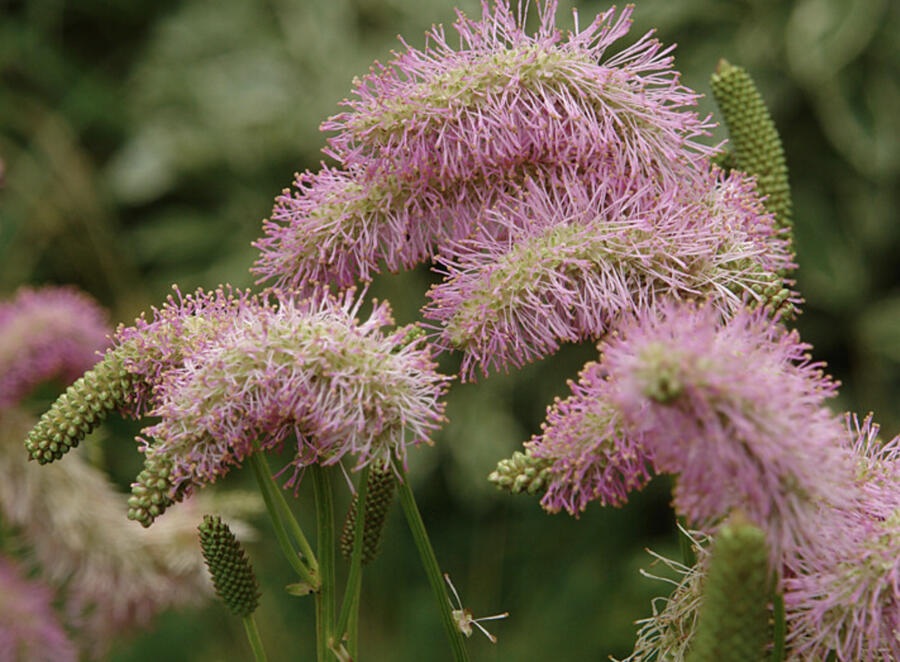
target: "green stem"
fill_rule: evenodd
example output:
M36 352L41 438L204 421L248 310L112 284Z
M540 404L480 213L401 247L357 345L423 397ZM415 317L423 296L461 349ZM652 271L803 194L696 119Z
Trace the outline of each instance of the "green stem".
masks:
M677 532L682 559L683 564L689 568L693 567L697 561L696 554L693 549L691 539L682 529L687 530L687 524L686 519L678 516L677 520L680 525L677 529Z
M441 621L450 643L455 662L465 662L469 660L462 636L452 616L451 605L443 577L409 484L404 468L397 465L399 475L398 488L401 504L416 545L433 593L438 603Z
M771 658L772 662L784 662L785 650L785 642L786 628L784 600L782 594L776 593L773 599L773 612L774 626L773 639L774 643Z
M267 662L267 658L255 620L252 613L242 619L247 634L248 640L253 651L256 662Z
M315 555L310 545L285 498L282 489L270 478L268 483L274 503L279 509L287 526L300 548L302 554L313 574L318 574L318 563ZM264 455L259 452L259 460L268 476L272 475Z
M278 541L284 555L292 567L304 581L314 588L319 586L319 580L316 572L307 567L291 544L284 526L279 508L275 504L272 488L274 484L262 458L262 453L257 451L250 454L249 459L260 489Z
M362 554L365 531L366 507L368 487L369 466L367 465L360 472L356 509L356 517L354 525L354 534L349 573L335 632L338 637L342 637L346 633L352 612L358 608L362 573ZM355 642L351 636L350 641L351 655Z
M315 464L309 467L313 479L317 516L317 549L320 566L321 585L316 595L317 637L317 662L326 662L332 659L329 653L334 633L335 585L335 564L334 560L335 530L331 484L330 477L325 468Z
M347 629L349 637L349 653L352 660L358 659L358 633L359 617L360 591L357 590L354 601L355 603L350 613L350 618Z

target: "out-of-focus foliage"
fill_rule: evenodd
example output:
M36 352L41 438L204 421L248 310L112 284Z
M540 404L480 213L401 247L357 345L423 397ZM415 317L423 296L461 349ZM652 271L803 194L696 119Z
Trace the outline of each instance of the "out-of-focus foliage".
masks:
M186 291L227 281L247 286L261 219L295 170L317 168L325 136L317 128L374 59L387 59L399 32L417 46L432 23L453 21L451 0L241 0L127 1L0 0L0 153L6 186L0 190L0 295L25 283L74 282L104 301L122 322L163 298L174 281ZM686 85L709 94L708 79L720 57L747 68L762 90L784 142L794 193L799 288L808 301L796 325L845 384L839 406L874 412L891 435L900 425L900 209L900 4L891 0L638 0L633 38L654 26L664 43L677 42L676 61ZM484 477L537 429L546 406L594 349L575 346L542 363L478 384L454 385L448 403L449 422L433 448L414 452L412 472L439 557L475 613L509 610L512 616L497 627L498 646L471 640L473 658L501 660L586 659L628 655L634 632L632 621L649 613L649 598L659 587L637 576L644 546L676 545L664 483L658 480L623 510L590 509L580 520L543 514L535 499L495 493ZM441 659L439 624L408 535L396 511L387 526L384 554L366 570L362 618L365 660ZM233 659L243 645L240 624L213 609L195 616L163 619L160 634L119 646L114 660ZM312 607L280 590L291 579L274 549L250 547L264 590L258 617L273 660L298 658L312 649ZM410 321L423 301L428 273L381 278L369 292L391 299L400 323ZM122 425L122 440L107 444L110 470L123 483L138 461ZM608 4L578 2L582 25ZM302 489L298 507L309 522L308 493ZM462 0L467 11L478 11L475 0ZM708 97L700 112L716 112ZM564 5L559 23L571 21Z

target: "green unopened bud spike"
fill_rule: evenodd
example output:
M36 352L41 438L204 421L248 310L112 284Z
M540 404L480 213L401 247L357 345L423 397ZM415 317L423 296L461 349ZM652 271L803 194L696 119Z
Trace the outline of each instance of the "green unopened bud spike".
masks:
M731 152L725 160L729 165L733 163L735 168L757 177L757 186L760 193L766 196L765 207L774 214L779 227L792 228L792 205L786 161L781 141L773 121L758 90L746 70L721 59L711 79L712 91L729 131Z
M75 447L104 420L109 411L119 408L126 403L132 389L133 377L125 369L119 353L115 350L106 353L103 360L77 380L58 398L28 434L25 443L30 458L44 464L60 459L66 452Z
M715 538L701 603L699 621L687 662L758 662L764 659L766 647L771 641L768 605L771 595L767 548L764 532L737 515L724 525Z
M499 461L497 469L488 476L488 481L494 484L499 489L503 489L515 493L539 494L546 491L549 480L549 469L552 461L533 457L530 449L526 448L525 452L515 451L512 457Z
M172 492L172 461L164 455L155 453L151 447L146 453L143 468L132 485L131 495L128 500L128 518L137 521L146 528L150 526L157 517L163 514L168 507L181 500L182 495L176 494L173 499Z
M396 489L396 479L392 472L372 468L368 476L366 498L366 509L361 562L367 564L374 560L380 551L380 545L388 511L393 501ZM358 499L355 495L349 508L340 539L340 547L342 555L347 561L351 558L353 548L355 525L358 514Z
M201 549L218 595L225 604L234 614L245 618L254 612L258 605L260 595L258 584L245 552L227 525L218 516L206 515L199 527Z

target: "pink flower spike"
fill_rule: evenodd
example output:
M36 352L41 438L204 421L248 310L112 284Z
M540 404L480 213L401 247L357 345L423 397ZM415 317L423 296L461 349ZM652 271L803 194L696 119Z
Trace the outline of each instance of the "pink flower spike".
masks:
M524 31L527 3L514 12L503 2L484 3L480 22L460 15L455 27L460 37L459 49L450 48L442 28L434 28L423 51L408 47L355 83L354 98L344 103L350 109L331 118L322 128L334 132L327 151L342 167L297 175L294 192L285 189L263 226L264 236L254 244L262 252L253 269L261 280L296 289L326 283L348 288L356 279L367 281L384 266L391 271L411 267L479 231L495 238L494 220L484 215L494 205L515 206L520 186L530 177L551 178L572 169L598 187L620 191L646 191L650 198L661 191L689 187L706 176L709 156L716 150L696 140L714 126L691 110L699 95L679 84L669 51L647 35L614 57L606 58L606 50L629 31L631 9L606 11L585 28L565 35L555 26L556 0L537 2L540 26L533 36Z
M841 421L828 410L824 401L835 394L836 385L808 355L809 345L760 312L742 311L726 322L713 307L666 304L657 311L642 312L601 345L607 380L599 395L621 414L630 433L649 455L656 470L678 475L673 505L691 523L713 528L730 510L738 508L767 533L774 568L820 537L817 514L826 509L854 510L861 498L855 485L852 460L844 445L845 434Z
M142 314L131 327L119 326L113 338L114 347L110 350L118 353L128 373L135 376L133 393L128 404L128 413L136 417L144 416L154 405L154 392L166 372L182 365L184 352L189 347L195 350L215 336L223 325L230 324L237 312L254 304L255 297L248 292L222 285L212 292L201 289L185 295L173 284L174 293L160 309L153 308L150 321Z
M625 503L629 492L643 487L651 477L652 465L646 451L631 438L623 427L620 415L598 396L606 387L601 366L596 363L588 363L580 374L578 382L569 382L573 395L564 400L558 400L548 409L546 421L542 425L542 432L526 444L535 458L552 461L549 470L551 479L541 503L548 512L557 512L563 509L577 517L591 500L599 500L601 505L619 506Z
M423 52L408 46L384 66L377 62L369 74L355 81L354 98L344 103L350 109L323 123L322 130L338 132L330 139L327 153L346 165L363 166L370 177L397 172L402 180L430 186L435 182L504 179L510 169L525 163L590 165L604 163L611 174L676 180L688 172L714 150L694 140L714 126L684 109L694 106L699 95L679 84L670 52L648 34L612 58L605 51L628 33L633 8L628 6L618 16L614 7L597 16L584 30L564 33L556 27L556 0L536 2L539 26L533 36L525 33L527 2L515 12L504 2L483 3L481 20L471 20L460 11L454 27L460 37L459 48L450 47L442 27L433 27Z
M748 301L773 308L799 302L795 295L784 288L777 272L792 264L786 243L776 232L772 216L764 211L751 182L736 173L726 177L713 169L700 186L660 195L651 189L629 192L586 183L576 171L552 180L529 179L518 196L489 210L490 229L447 248L448 255L439 257L447 278L431 288L424 315L440 324L439 348L464 350L462 377L471 380L476 373L519 366L557 351L560 343L600 338L623 313L648 307L662 297L705 300L728 316Z

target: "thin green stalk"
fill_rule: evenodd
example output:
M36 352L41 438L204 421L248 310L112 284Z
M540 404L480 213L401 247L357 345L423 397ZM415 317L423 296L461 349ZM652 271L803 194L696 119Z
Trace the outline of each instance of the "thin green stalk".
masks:
M439 608L441 621L450 643L455 662L468 662L468 656L462 636L452 616L451 605L442 574L413 495L403 466L397 466L400 478L398 482L398 490L402 507L419 553L424 568Z
M350 614L350 618L347 629L349 637L349 653L352 660L358 659L358 645L359 641L358 636L359 614L360 598L360 591L358 589L354 599L355 604L353 604Z
M283 516L283 520L287 523L288 530L293 536L300 548L300 550L312 572L315 574L318 572L318 563L315 555L310 545L285 498L282 489L279 488L270 477L268 484L272 489L270 489L275 504L279 509ZM257 454L264 469L267 476L272 475L267 462L263 454Z
M786 628L784 599L781 594L775 593L773 600L773 610L774 628L773 637L774 643L771 658L772 662L784 662L785 650L785 642Z
M358 608L362 574L362 554L365 531L366 507L368 487L369 466L368 465L360 471L355 520L353 545L350 562L350 568L341 607L340 613L335 630L336 636L341 637L347 632L348 625L352 612ZM351 656L355 643L354 639L350 637Z
M682 563L689 568L693 567L697 561L696 554L693 548L691 539L685 532L687 529L687 523L684 517L678 517L677 521L680 526L677 527L677 532L682 559Z
M332 492L330 478L325 468L315 464L309 467L313 479L317 516L317 547L321 584L316 596L317 634L317 662L326 662L331 660L330 649L334 635L335 585L335 529Z
M267 658L255 620L252 613L242 619L247 634L248 640L253 651L256 662L267 662Z
M274 500L271 476L266 468L260 452L250 453L249 459L260 489L278 541L284 555L292 567L300 576L303 581L316 588L319 584L319 580L317 574L307 567L291 544L283 523L281 513Z

